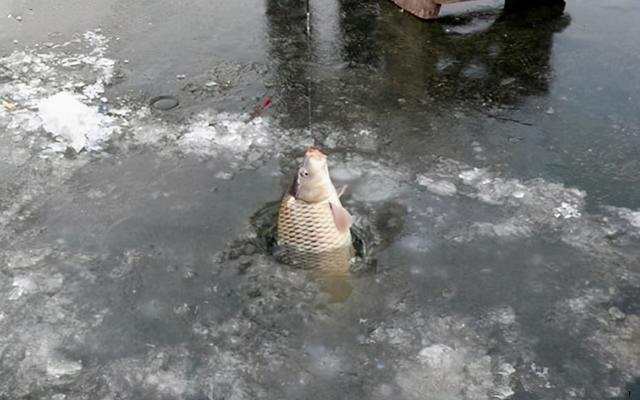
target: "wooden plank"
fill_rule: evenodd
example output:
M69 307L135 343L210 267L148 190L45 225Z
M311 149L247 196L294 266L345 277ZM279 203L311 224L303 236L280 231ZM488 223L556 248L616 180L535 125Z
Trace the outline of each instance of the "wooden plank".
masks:
M409 12L422 19L430 19L437 18L439 14L442 5L451 4L468 1L473 1L471 0L392 0L393 2L404 10Z
M432 19L437 17L439 13L441 5L437 3L433 0L392 0L394 3L404 10L420 18L425 19Z
M433 1L441 5L450 4L451 4L468 1L473 1L471 0L435 0Z

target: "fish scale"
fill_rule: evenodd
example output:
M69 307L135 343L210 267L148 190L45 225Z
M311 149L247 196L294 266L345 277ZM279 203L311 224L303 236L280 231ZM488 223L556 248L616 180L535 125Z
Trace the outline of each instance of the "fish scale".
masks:
M349 228L344 232L340 232L336 227L329 202L309 203L286 194L282 201L278 213L278 245L288 247L299 252L321 253L351 246L351 236Z

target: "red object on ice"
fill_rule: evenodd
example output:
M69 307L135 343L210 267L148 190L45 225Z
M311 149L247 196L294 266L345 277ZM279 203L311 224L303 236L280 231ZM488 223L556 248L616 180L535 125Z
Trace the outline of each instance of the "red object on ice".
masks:
M270 97L266 99L263 103L262 109L263 107L263 109L269 106L272 102L272 98L270 95Z

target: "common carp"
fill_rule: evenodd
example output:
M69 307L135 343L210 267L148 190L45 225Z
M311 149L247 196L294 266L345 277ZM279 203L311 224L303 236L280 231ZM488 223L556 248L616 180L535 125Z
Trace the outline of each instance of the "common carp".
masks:
M322 285L332 296L332 301L343 301L349 294L352 288L348 285L350 261L354 254L350 229L353 219L339 201L346 187L337 192L330 178L326 155L316 148L309 147L288 192L284 194L278 211L277 230L277 245L280 250L280 258L286 263L312 269L321 280Z

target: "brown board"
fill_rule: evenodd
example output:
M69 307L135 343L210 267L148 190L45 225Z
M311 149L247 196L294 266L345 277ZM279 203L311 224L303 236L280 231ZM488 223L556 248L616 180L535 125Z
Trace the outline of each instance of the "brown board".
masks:
M391 0L398 6L416 16L423 19L432 19L438 16L442 4L450 4L469 0Z

